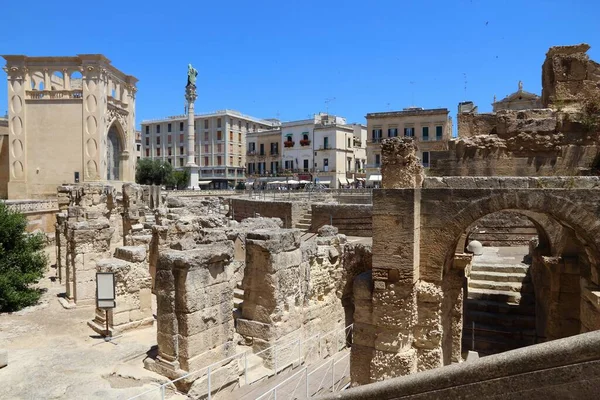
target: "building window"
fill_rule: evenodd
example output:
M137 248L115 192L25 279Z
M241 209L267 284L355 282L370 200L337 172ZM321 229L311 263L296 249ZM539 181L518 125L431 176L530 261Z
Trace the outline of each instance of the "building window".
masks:
M145 133L148 134L150 133L150 128L151 127L147 126L145 128Z
M430 165L430 153L428 152L423 152L422 155L422 163L423 167L429 167Z
M156 156L159 157L160 157L160 148L157 148L156 151Z
M388 131L388 137L397 137L398 135L398 129L396 128L389 128Z
M146 157L150 157L150 149L146 149L145 151Z
M221 156L217 156L217 165L220 166L222 165L222 158Z
M240 142L241 144L242 140L242 134L240 133L238 133L238 142Z
M204 151L205 153L209 153L209 145L206 144L204 147Z
M222 140L222 131L217 131L217 138L218 142L220 140Z
M209 141L209 133L207 132L205 132L204 137L204 141L207 142Z
M160 125L157 125L156 128L156 133L160 133Z
M180 122L179 129L181 131L185 130L184 129L184 123L182 122Z
M209 157L204 157L204 166L208 166L209 164Z
M217 118L217 128L221 128L222 126L222 122L221 118Z
M381 141L382 133L382 129L378 128L379 129L373 129L372 132L372 139L373 143L377 143Z
M248 150L250 154L254 153L256 149L256 143L254 142L249 142L248 145Z
M181 143L185 142L184 141L184 134L180 134L179 137L180 144Z
M151 138L147 137L145 139L145 144L147 147L150 146L150 139Z
M167 128L169 133L170 132L172 131L172 124L170 123L169 122Z
M167 143L170 144L171 144L172 140L172 136L170 135L168 135L167 138Z
M309 170L309 160L304 158L303 163L304 172L308 172Z
M204 122L204 129L209 129L209 123L208 119L205 119Z
M184 166L184 158L179 158L179 165L180 167Z
M375 166L378 167L380 166L381 159L379 158L381 157L380 154L376 154L375 157Z
M160 137L156 137L156 144L159 145L160 145Z
M325 149L329 149L329 142L328 137L324 137L323 148Z
M442 140L443 138L443 127L441 126L436 126L436 140Z
M429 128L427 127L422 127L422 140L424 141L428 141L429 139Z
M271 151L271 155L278 155L278 142L272 142L274 143L270 143Z
M328 167L329 167L328 163L328 159L326 158L324 158L323 161L323 170L324 172L328 172Z
M351 148L351 138L348 138L347 141L347 147L350 148Z
M264 150L264 143L261 143L260 146L260 150L259 155L263 156L265 155Z
M254 123L253 127L253 131L256 132L256 126Z
M183 155L184 153L184 147L182 147L178 148L180 149L180 155Z
M238 120L238 129L241 130L241 120Z
M232 141L233 141L233 131L230 131L229 140Z
M169 164L172 164L172 162L171 158L168 158L167 161Z
M222 153L222 148L221 144L218 144L217 147L217 153Z
M414 137L414 128L412 127L407 127L405 128L404 129L404 136L407 137Z
M230 156L229 159L229 165L233 166L233 156Z
M172 148L170 147L167 148L168 156L171 156L172 154Z

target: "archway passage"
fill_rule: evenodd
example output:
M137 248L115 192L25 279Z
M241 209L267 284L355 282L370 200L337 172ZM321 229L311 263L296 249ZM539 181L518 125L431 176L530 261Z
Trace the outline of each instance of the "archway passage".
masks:
M106 180L121 180L121 155L122 149L120 137L119 133L114 123L110 128L108 132L107 143L107 152L106 156L107 160L107 173Z
M535 293L531 273L531 258L530 249L538 247L541 235L543 247L548 241L544 232L538 232L536 224L525 215L515 211L500 211L486 216L475 222L466 233L466 248L460 250L473 253L472 266L467 280L464 300L463 337L462 341L463 355L468 350L477 352L481 357L538 343L545 340L543 329L536 330L536 308Z

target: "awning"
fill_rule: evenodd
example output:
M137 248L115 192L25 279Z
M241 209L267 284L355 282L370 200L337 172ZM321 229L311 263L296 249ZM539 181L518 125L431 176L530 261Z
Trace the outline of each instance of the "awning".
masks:
M306 184L311 183L311 181L305 180L300 180L299 183L302 184Z
M320 180L316 183L326 185L330 185L331 181L329 180Z
M355 178L359 181L364 181L367 179L363 178Z
M347 180L349 184L350 184L354 183L354 179L352 178L348 178Z
M348 184L348 180L344 177L340 177L339 180L339 181L342 185L346 185Z
M289 180L285 183L290 184L299 184L299 181L295 180L291 179L293 180Z
M370 181L381 181L381 175L372 175L367 179Z
M207 185L211 183L213 181L208 180L206 181L198 181L198 185Z

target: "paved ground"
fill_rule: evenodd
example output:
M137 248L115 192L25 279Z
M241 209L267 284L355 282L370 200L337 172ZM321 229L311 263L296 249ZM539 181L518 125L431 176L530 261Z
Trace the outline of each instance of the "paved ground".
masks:
M523 263L525 257L529 252L528 246L515 246L513 247L483 247L483 254L478 256L474 256L473 262L476 264L488 264L513 265Z
M153 327L140 330L115 338L113 343L109 343L98 337L86 324L94 316L94 309L90 307L67 310L58 303L57 296L64 291L63 286L49 278L55 274L53 269L39 285L47 290L39 305L11 314L0 314L0 348L8 349L9 365L0 370L0 399L125 399L152 387L164 378L143 369L143 360L151 346L156 344L156 333Z

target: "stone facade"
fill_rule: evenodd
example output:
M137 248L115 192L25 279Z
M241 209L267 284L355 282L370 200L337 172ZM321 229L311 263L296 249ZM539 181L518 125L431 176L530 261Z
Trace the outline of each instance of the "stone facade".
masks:
M8 199L35 199L54 196L56 185L77 181L82 182L107 181L133 181L135 173L135 100L137 79L118 70L104 56L97 54L71 57L31 57L20 55L4 56L6 63L5 70L8 76L8 100L9 108L8 157L8 181L0 181L0 187L5 186ZM4 154L3 150L0 154L0 162L5 163Z
M338 204L316 203L312 205L312 220L310 230L312 232L316 232L318 228L324 225L332 225L336 227L339 233L350 236L368 237L372 237L372 206L369 204Z

